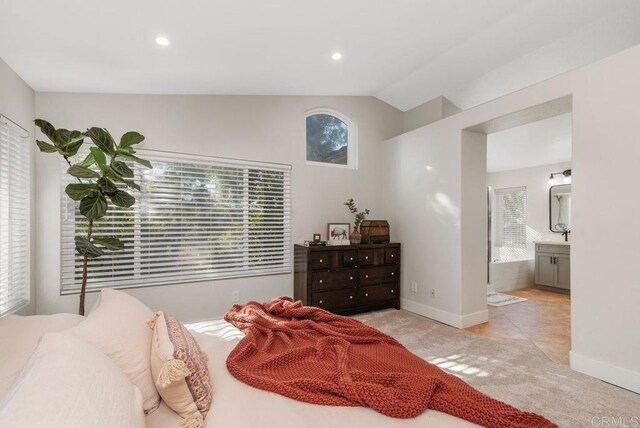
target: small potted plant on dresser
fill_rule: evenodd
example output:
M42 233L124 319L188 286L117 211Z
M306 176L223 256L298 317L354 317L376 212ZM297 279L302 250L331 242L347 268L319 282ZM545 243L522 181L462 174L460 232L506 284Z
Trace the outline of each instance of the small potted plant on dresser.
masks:
M362 236L359 231L359 227L361 223L365 220L366 216L370 214L370 210L366 209L363 211L359 211L355 204L354 199L350 198L344 203L352 214L355 214L354 225L353 230L350 235L350 241L352 245L356 245L362 243Z

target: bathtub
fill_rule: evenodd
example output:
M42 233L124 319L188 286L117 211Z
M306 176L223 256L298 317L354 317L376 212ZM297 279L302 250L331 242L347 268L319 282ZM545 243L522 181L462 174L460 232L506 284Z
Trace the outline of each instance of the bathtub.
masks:
M489 268L489 276L490 282L488 285L488 291L506 291L514 289L534 286L534 276L535 260L502 261L498 260L490 263Z

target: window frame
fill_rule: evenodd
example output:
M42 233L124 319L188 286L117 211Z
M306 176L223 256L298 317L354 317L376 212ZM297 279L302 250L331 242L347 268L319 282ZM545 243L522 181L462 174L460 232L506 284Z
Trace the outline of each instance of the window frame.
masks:
M7 147L9 151L14 144L23 145L22 152L24 159L15 159L15 152L13 157L8 159L9 175L15 176L14 168L23 173L17 185L26 188L26 193L22 198L22 202L13 200L11 196L12 190L10 181L7 183L8 187L5 191L7 195L7 225L9 232L17 226L23 226L25 231L21 237L22 245L18 245L22 250L24 261L13 263L10 258L15 255L16 251L12 249L13 245L8 236L7 249L9 261L7 265L23 265L24 270L21 274L23 278L22 287L10 286L6 287L8 292L18 290L22 294L17 304L0 313L0 317L11 315L31 304L31 247L32 225L31 219L32 205L32 197L33 151L29 144L30 133L13 121L0 113L0 121L2 125L7 127ZM12 205L21 203L25 205L20 217L16 221L23 224L16 225L12 219ZM12 281L13 273L9 267L8 280Z
M317 108L310 109L305 112L305 137L304 154L305 164L315 166L331 167L358 170L358 127L356 122L348 116L334 109L326 107L319 107ZM320 114L332 116L340 120L347 125L347 165L325 162L307 160L306 137L306 119L311 116Z
M283 181L285 194L283 220L284 225L283 240L283 264L281 268L264 269L261 273L258 269L243 271L237 270L195 277L186 277L178 279L162 279L144 281L144 276L138 284L117 283L105 281L106 285L87 283L86 293L97 292L103 289L119 289L142 288L193 283L204 283L213 281L252 277L291 274L293 270L292 235L291 175L292 168L290 164L285 164L247 160L146 149L138 149L138 153L144 158L153 162L159 160L153 158L165 158L161 161L191 163L195 165L210 165L244 169L243 178L243 185L247 185L247 170L264 168L284 172ZM69 214L69 207L77 205L76 201L70 201L64 191L65 186L69 181L63 179L61 189L61 224L60 285L59 290L61 295L71 295L80 293L80 289L64 278L65 268L65 257L64 244L66 223L70 223L72 216L75 223L75 213ZM133 212L137 214L142 212L140 195L139 191L133 191L136 198L136 202L133 207ZM134 220L136 224L133 230L136 240L140 240L140 217L136 215ZM63 177L67 178L66 170L67 164L61 163ZM247 188L243 192L243 198L247 193ZM247 236L248 228L242 233ZM134 252L140 249L134 246ZM134 179L139 182L139 176Z
M497 249L508 249L521 251L527 253L529 240L527 233L528 221L527 186L511 186L513 187L497 188L493 190L495 215L491 217L494 229L492 238L492 245ZM518 218L521 222L518 226L522 228L522 235L517 237L524 242L519 242L515 245L505 245L509 235L514 235L509 233L505 234L505 220L504 199L507 194L522 193L523 211L523 215ZM512 261L525 260L525 258L514 258L507 261Z

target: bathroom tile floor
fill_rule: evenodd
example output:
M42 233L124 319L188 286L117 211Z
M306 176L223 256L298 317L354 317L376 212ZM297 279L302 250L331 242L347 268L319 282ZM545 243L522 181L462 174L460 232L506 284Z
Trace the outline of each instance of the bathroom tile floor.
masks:
M489 322L468 328L467 331L486 336L518 346L532 353L547 357L550 361L569 366L569 353L571 345L570 326L570 296L564 294L545 291L534 288L524 288L503 292L507 294L527 298L527 301L510 305L498 307L488 306L489 314Z

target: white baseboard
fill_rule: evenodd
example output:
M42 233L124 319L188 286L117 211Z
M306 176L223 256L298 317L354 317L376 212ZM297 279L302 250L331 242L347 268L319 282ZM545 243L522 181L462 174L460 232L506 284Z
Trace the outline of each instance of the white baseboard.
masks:
M640 372L636 372L631 370L619 367L603 361L601 361L570 350L570 367L574 370L602 380L640 394Z
M476 325L488 322L488 311L489 310L485 309L474 313L461 316L461 328L467 328Z
M485 310L463 316L439 309L410 300L401 297L401 307L404 309L426 317L460 329L487 322L488 318L488 310Z

